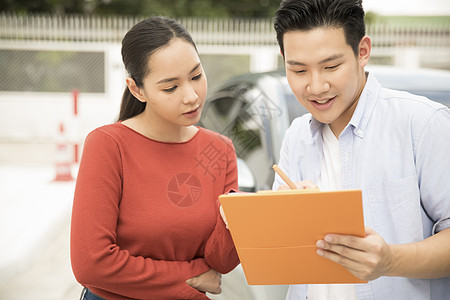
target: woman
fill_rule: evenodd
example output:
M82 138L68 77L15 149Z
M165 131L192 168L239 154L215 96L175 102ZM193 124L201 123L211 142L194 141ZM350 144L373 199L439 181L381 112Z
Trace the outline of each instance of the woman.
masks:
M161 17L153 17L136 24L125 36L122 43L123 61L128 74L118 122L95 129L86 139L76 185L72 216L71 239L71 258L73 271L77 280L85 287L82 299L208 299L205 293L220 294L221 273L230 272L239 262L231 237L219 213L218 195L237 188L237 166L235 152L230 140L216 133L195 126L200 118L207 90L206 78L194 43L188 32L173 20Z

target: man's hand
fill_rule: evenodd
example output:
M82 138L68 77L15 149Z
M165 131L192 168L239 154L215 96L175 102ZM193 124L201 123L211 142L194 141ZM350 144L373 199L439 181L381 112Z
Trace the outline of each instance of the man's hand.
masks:
M315 183L310 180L302 180L304 181L297 182L295 183L296 187L296 189L319 189L319 188ZM292 189L286 184L284 184L279 186L278 190L287 190Z
M207 292L213 294L220 294L222 290L221 289L221 279L222 275L216 271L212 269L204 273L189 279L185 282L190 286L202 292Z
M364 238L350 235L328 234L321 240L317 241L316 246L318 247L317 254L337 263L341 265L357 277L363 280L373 280L381 276L388 275L393 264L393 256L390 247L378 233L367 227L366 228Z

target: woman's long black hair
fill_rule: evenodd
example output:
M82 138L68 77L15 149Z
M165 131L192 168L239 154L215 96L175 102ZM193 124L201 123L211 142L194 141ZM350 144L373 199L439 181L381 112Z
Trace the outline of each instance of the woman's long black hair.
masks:
M154 52L168 44L175 37L181 38L192 44L197 51L196 46L189 32L180 24L174 20L163 17L151 17L136 24L127 32L122 41L122 58L125 68L129 75L135 82L138 87L143 88L143 80L151 71L148 62L150 57ZM146 103L140 101L134 97L127 87L126 87L123 95L119 114L118 121L123 121L133 117L145 111Z

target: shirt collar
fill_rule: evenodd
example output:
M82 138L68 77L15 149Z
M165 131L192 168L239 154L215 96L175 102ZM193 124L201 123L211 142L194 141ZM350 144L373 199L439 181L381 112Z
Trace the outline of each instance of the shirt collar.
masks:
M366 129L371 115L378 99L378 96L381 90L381 86L373 74L368 73L367 81L361 94L356 108L350 121L349 125L353 126L353 131L356 136L363 138Z
M321 132L321 129L324 124L315 119L312 115L311 113L310 116L310 121L309 119L310 129L311 134L313 137L319 132Z

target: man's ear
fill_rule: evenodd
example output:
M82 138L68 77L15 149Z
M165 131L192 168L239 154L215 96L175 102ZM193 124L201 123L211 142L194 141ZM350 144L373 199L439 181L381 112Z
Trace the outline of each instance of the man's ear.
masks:
M371 51L371 40L369 36L364 36L361 40L359 44L359 51L358 58L360 66L361 67L365 67L367 64L369 60Z
M144 94L142 89L137 86L135 82L131 77L127 77L126 79L126 83L130 92L132 93L132 95L140 101L144 103L147 102L147 101Z

